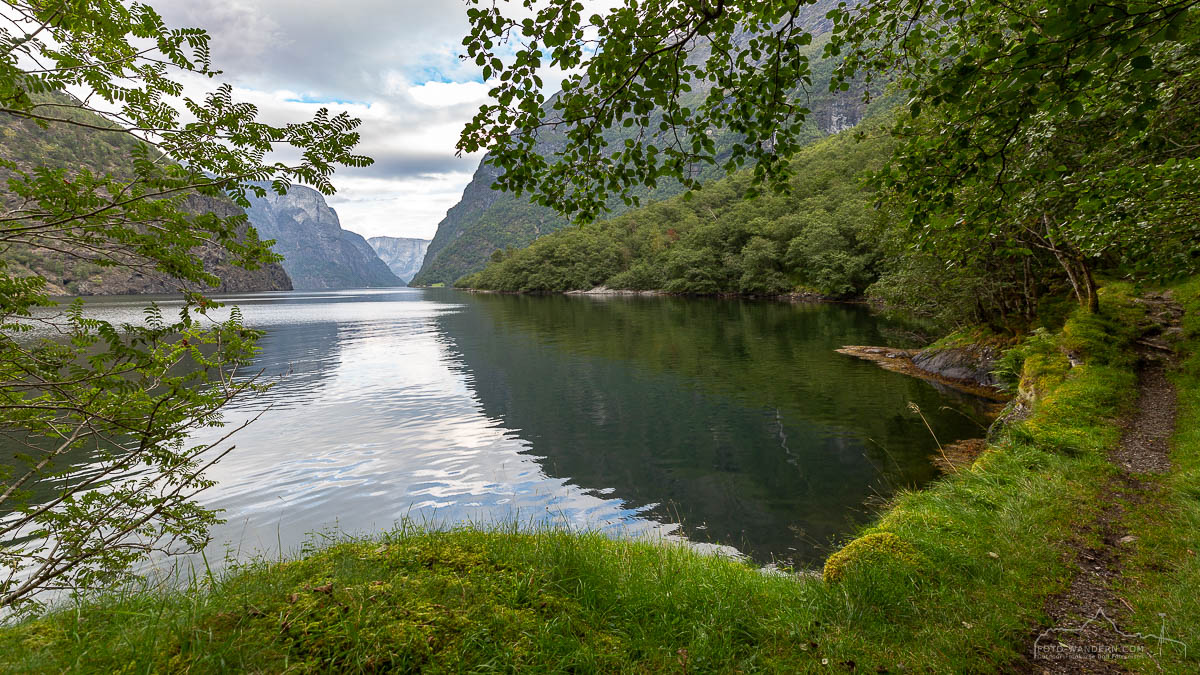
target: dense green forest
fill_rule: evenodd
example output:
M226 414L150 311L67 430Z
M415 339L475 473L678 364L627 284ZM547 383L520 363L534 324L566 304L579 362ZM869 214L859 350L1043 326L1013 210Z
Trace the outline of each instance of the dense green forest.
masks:
M889 137L873 130L858 141L851 132L829 138L800 153L795 160L796 173L790 194L764 194L753 200L743 199L752 179L746 171L700 189L597 224L572 228L544 237L525 250L497 251L485 271L461 279L457 286L500 291L556 291L588 289L601 285L616 289L663 290L676 293L774 295L806 290L837 297L858 296L880 277L885 262L886 212L876 209L874 192L864 181L864 171L878 168L890 149Z
M848 132L821 141L797 155L789 194L765 193L750 201L743 197L752 184L749 170L683 195L594 224L566 229L539 239L526 249L495 251L487 269L459 280L458 287L509 292L553 292L596 288L650 290L699 295L727 294L773 296L800 293L840 299L867 297L945 323L996 318L991 299L1003 289L986 269L950 268L909 245L908 229L896 211L884 204L869 177L885 163L895 140L877 124L869 124L864 129ZM1064 283L1047 274L1039 283L1044 293L1064 291Z

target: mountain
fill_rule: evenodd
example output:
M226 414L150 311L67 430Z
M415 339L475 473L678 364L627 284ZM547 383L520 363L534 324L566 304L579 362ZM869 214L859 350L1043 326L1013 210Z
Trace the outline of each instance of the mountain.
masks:
M414 277L421 267L430 241L421 239L388 237L381 236L371 238L367 240L370 245L396 276L407 284Z
M129 175L132 171L131 149L137 144L131 137L121 134L96 133L75 125L56 122L44 128L33 122L5 113L0 113L0 157L13 162L25 172L37 167L78 169L85 167L96 173L110 173L116 176ZM103 267L91 261L102 254L83 251L63 251L23 244L10 244L0 251L0 258L16 276L40 276L46 280L48 292L54 295L110 295L174 293L179 291L179 281L154 270L137 270L124 267ZM215 288L185 284L191 289L212 292L239 292L291 290L292 284L283 267L276 263L249 270L230 264L228 252L216 243L195 248L192 253L204 261L206 269L220 278L221 284ZM230 200L193 194L186 199L184 207L194 214L213 213L226 218L241 213L241 209ZM59 107L59 114L83 123L104 127L108 122L96 115L68 107ZM44 94L50 102L73 104L66 94ZM0 187L0 202L10 203L15 197ZM8 176L8 171L0 171L0 186Z
M697 189L689 201L676 196L586 227L568 228L543 237L526 248L496 254L482 271L458 279L459 287L513 292L606 289L702 294L783 295L796 292L848 298L860 295L886 271L888 260L884 253L886 212L873 208L878 196L862 178L865 172L877 170L891 153L892 140L882 120L864 122L857 130L834 135L804 148L792 158L791 190L786 194L767 193L751 201L743 198L752 181L752 170L746 169Z
M495 251L511 248L524 248L543 235L563 229L570 221L552 210L531 203L528 199L491 189L500 170L488 164L484 158L459 203L448 211L429 247L421 270L410 283L415 286L453 283L462 276L481 270ZM820 58L830 30L824 13L837 4L836 0L822 0L805 8L800 20L806 29L822 34L804 51L810 59L813 80L805 104L812 112L807 121L807 136L810 143L854 126L875 110L885 109L891 103L882 96L869 105L864 103L861 88L830 94L827 86L837 61ZM639 194L643 204L668 198L683 192L682 186L672 180ZM549 156L563 139L561 134L550 132L539 137L538 152ZM619 128L608 132L610 145L619 145L632 130ZM719 132L716 138L718 153L732 144L734 136L727 132ZM706 167L701 174L701 180L711 181L724 176L718 168ZM615 200L609 204L614 216L630 210L621 202ZM699 86L691 95L698 99L707 94ZM706 59L708 54L696 53L691 59Z
M285 196L269 191L265 198L250 197L251 207L247 212L251 223L263 240L274 240L273 250L284 257L282 264L296 289L309 290L404 286L404 282L393 273L361 235L342 229L337 213L328 206L320 192L304 186L293 186Z

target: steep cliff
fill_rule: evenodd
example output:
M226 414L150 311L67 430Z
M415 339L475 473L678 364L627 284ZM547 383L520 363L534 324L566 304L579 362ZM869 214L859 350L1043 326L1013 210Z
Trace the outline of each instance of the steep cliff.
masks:
M261 239L274 241L273 250L284 257L283 265L296 289L308 290L403 286L404 282L393 273L361 235L342 229L336 212L328 206L320 192L304 186L293 186L285 196L269 192L265 198L252 197L248 214Z
M380 236L371 238L367 240L370 245L396 276L406 283L410 281L420 269L430 242L429 240Z
M429 247L421 270L410 283L416 286L426 286L438 283L451 284L462 276L482 269L494 251L507 248L524 248L540 237L566 227L568 220L550 209L532 204L527 197L521 198L491 189L499 170L486 163L486 158L480 165L458 204L448 211ZM872 111L890 104L888 100L879 98L870 106L863 103L861 88L830 94L828 84L836 61L820 59L830 26L824 13L837 4L836 0L820 0L802 11L799 22L813 32L825 33L806 49L811 62L813 83L805 97L805 105L812 111L807 126L807 139L813 141L855 126ZM640 194L643 204L668 198L682 192L682 186L672 181ZM561 134L550 131L539 137L538 151L548 156L563 139ZM617 128L606 134L611 146L618 146L630 130ZM734 136L721 131L716 138L719 155L733 143ZM704 181L720 178L723 174L715 168L703 168L700 177ZM629 210L623 203L615 200L609 204L614 216ZM699 86L691 95L698 100L707 93ZM706 53L698 52L690 58L705 59Z
M119 134L97 134L74 125L55 123L44 128L30 121L0 112L0 156L26 171L39 167L64 167L70 170L86 167L94 172L121 176L131 173L133 138ZM20 244L9 244L0 251L0 257L12 273L21 276L40 276L46 280L49 293L59 295L105 295L173 293L180 290L180 281L153 270L136 270L125 267L103 267L93 262L103 252L84 250L66 251ZM237 292L291 290L292 284L282 266L276 263L251 271L231 264L226 250L215 244L194 248L193 254L205 262L206 269L220 278L221 284L215 288L186 284L193 290L213 292ZM187 198L184 208L193 213L215 213L225 218L242 212L231 200L194 194ZM82 122L98 125L106 124L103 119L85 112L63 108L59 114L82 118ZM0 202L8 202L14 198L3 186L4 172L0 172ZM68 101L65 94L47 94L47 99Z

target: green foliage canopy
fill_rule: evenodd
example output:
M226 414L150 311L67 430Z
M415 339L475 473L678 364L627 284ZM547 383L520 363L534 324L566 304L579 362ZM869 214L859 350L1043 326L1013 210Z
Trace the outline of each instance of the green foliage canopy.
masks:
M805 89L813 85L808 49L814 35L805 28L804 3L791 0L726 0L695 2L676 0L625 0L608 13L584 17L584 5L573 0L525 1L532 16L518 20L506 15L498 3L470 0L471 31L464 41L467 57L482 67L485 80L493 80L495 103L483 106L461 135L460 151L489 150L489 162L502 169L496 186L519 194L530 191L536 201L586 223L605 212L609 198L621 198L632 204L639 188L654 188L665 180L678 180L687 188L698 187L703 168L720 165L727 173L752 162L756 178L786 186L789 158L805 141ZM567 70L561 92L549 100L542 91L542 73L550 68ZM551 158L536 152L541 134L558 133L565 138ZM604 131L624 129L620 145L613 146ZM728 147L719 147L714 138L723 132L731 136ZM512 47L513 58L501 58Z
M842 60L829 87L844 90L856 79L891 82L909 101L894 130L902 141L879 179L913 225L912 240L943 268L1000 270L1007 281L998 303L1027 315L1037 310L1036 277L1045 258L1053 259L1084 305L1097 306L1093 270L1103 269L1137 277L1162 277L1194 272L1200 264L1200 129L1193 114L1200 102L1197 0L1138 0L1121 4L1090 0L933 0L841 3L826 14L834 28L824 56ZM499 5L473 0L467 51L493 80L496 103L483 107L461 136L460 150L490 149L502 189L533 192L541 202L585 222L602 212L604 199L671 177L693 188L692 166L719 164L728 171L753 162L752 196L764 186L786 190L798 132L807 112L802 97L812 78L801 51L813 38L796 25L818 2L711 0L621 0L609 13L583 19L583 6L572 0L525 1L533 16L519 20L505 16ZM550 67L574 69L557 98L546 102L539 73ZM565 144L549 159L530 152L537 135L547 127L566 134ZM719 126L739 135L730 154L719 162L706 132ZM607 148L601 132L617 125L639 132L620 148ZM689 107L681 102L690 87L710 87L702 103ZM501 59L502 46L520 42L513 59ZM707 58L688 60L687 53L698 51ZM648 113L663 110L661 121Z
M87 590L120 582L134 563L155 552L193 550L207 541L207 529L217 516L191 499L209 484L203 470L228 450L188 444L190 428L221 425L220 407L262 385L236 373L255 353L256 332L245 329L236 308L223 316L215 304L193 290L218 282L194 251L216 245L235 263L250 269L278 259L246 224L245 214L193 213L184 204L195 194L247 204L247 191L265 192L251 181L269 181L278 192L299 181L332 193L331 174L338 165L364 166L370 159L353 154L359 120L322 110L307 122L273 126L258 121L255 106L234 100L231 87L222 85L201 101L185 97L179 75L216 76L209 62L208 36L200 29L171 29L151 7L112 0L9 0L0 25L0 113L55 129L67 127L126 149L126 161L91 167L61 160L57 153L0 157L6 189L0 202L0 247L32 253L48 251L108 267L124 267L174 278L187 301L177 317L168 318L152 306L143 324L118 326L88 318L78 303L55 315L42 277L20 276L0 262L0 470L0 609L28 606L41 590ZM272 151L290 147L297 161L276 161ZM86 472L73 464L85 457ZM33 334L40 327L54 338Z
M838 12L831 49L845 52L841 78L862 74L892 77L909 96L908 115L897 123L896 133L903 140L881 182L899 198L920 245L951 265L979 265L998 258L1018 267L1038 250L1054 257L1084 304L1095 308L1097 301L1092 271L1101 268L1141 278L1160 278L1194 273L1200 260L1200 129L1194 113L1200 103L1200 34L1195 1L1148 0L1113 4L1091 0L1039 0L1020 3L888 0Z

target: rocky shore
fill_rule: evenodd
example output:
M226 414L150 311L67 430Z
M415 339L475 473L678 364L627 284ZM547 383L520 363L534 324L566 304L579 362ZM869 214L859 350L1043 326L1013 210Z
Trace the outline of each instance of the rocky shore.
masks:
M965 393L996 401L1005 401L1011 398L997 387L998 382L992 372L998 354L992 348L975 345L948 347L932 347L921 350L849 345L838 349L838 353L871 361L886 369L929 380Z

